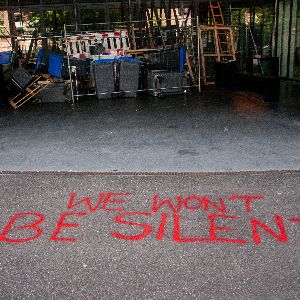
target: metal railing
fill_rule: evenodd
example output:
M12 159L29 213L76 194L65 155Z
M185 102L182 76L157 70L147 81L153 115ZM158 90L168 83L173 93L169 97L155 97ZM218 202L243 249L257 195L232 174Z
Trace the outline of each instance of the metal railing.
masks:
M121 1L119 0L75 0L77 1L71 0L21 0L23 1L17 0L0 0L0 6L3 7L7 7L5 6L12 7L21 7L43 5L43 6L52 5L61 5L82 4L89 3L94 4L101 4L116 3L120 3L121 6ZM130 2L133 4L137 1L133 0Z

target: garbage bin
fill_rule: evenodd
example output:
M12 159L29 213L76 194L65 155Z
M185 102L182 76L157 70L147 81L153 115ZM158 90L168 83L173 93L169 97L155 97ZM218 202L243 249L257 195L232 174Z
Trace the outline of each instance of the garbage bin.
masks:
M216 87L218 87L228 89L233 89L235 85L235 78L237 66L237 64L235 60L231 60L233 61L220 62L216 62L215 69L215 83Z
M122 57L118 59L119 67L119 92L123 92L122 96L127 97L135 97L137 96L137 92L139 85L140 64L140 60L135 58Z
M54 77L61 78L62 63L63 59L61 55L55 53L51 53L49 56L49 62L48 73L52 76Z
M98 60L93 62L92 67L94 75L95 82L96 88L96 93L98 100L103 99L111 98L111 94L116 91L115 90L115 71L116 61L113 59L105 59L101 60Z
M3 66L4 65L0 64L0 105L1 105L5 104L7 99L6 96L6 84L4 80L4 77Z
M10 64L12 60L12 52L8 51L4 51L6 52L0 52L0 65L6 64Z

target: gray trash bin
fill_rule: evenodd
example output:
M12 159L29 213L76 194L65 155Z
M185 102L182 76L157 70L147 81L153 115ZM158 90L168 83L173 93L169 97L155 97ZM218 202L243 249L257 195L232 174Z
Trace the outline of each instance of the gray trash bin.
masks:
M127 97L135 97L137 96L137 92L139 85L140 64L140 60L132 58L124 58L118 60L119 62L119 91L122 92L122 96Z
M114 74L115 72L115 60L98 60L100 61L95 61L93 64L93 72L96 88L96 93L98 100L103 99L111 98L112 93L115 92Z

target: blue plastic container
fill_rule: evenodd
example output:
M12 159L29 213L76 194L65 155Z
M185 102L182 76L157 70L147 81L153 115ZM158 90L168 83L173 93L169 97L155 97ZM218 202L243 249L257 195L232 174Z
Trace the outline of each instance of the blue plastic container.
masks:
M184 70L184 66L186 62L186 47L184 46L183 45L180 49L180 72L181 74Z
M62 64L63 60L62 56L61 56L57 54L53 53L49 55L49 65L48 72L51 76L59 78L61 78Z
M5 52L0 52L0 64L2 65L6 64L10 64L11 63L12 53L13 52L8 52L9 51Z
M42 62L44 54L44 49L42 48L40 49L39 49L38 53L35 67L35 71L39 71L41 67Z

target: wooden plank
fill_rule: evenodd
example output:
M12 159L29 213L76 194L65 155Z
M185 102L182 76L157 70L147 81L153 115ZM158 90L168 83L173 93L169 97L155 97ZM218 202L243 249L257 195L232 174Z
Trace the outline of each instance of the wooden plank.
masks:
M26 58L24 64L24 66L27 66L32 53L33 46L36 38L38 36L38 32L36 29L33 31L32 38L30 44L29 49L27 53Z
M234 47L234 40L233 35L232 28L230 28L230 43L232 54L234 60L236 60L236 55Z
M202 73L204 85L206 85L206 75L205 64L205 60L203 50L203 43L202 38L201 25L199 29L199 35L198 37L199 41L200 55L201 65L199 61L199 67L202 71Z
M150 48L154 48L154 41L152 33L151 24L151 19L150 14L147 8L146 9L146 17L147 15L146 23L146 27L148 38ZM149 25L148 23L149 21Z
M200 25L200 27L202 31L209 30L214 30L215 28L219 30L229 30L232 28L229 26L218 26L204 25Z
M219 63L220 59L220 49L219 44L218 33L216 28L214 28L214 33L215 47L217 55L217 60Z
M219 56L215 53L204 53L204 56L211 57L216 57ZM220 57L233 57L233 55L231 54L220 54Z

